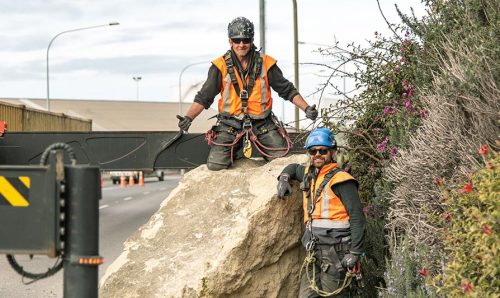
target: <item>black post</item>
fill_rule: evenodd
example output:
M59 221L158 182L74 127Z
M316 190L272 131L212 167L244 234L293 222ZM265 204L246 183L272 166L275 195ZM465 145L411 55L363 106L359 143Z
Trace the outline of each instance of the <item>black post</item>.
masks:
M99 228L99 199L101 195L99 168L97 167L77 165L77 166L65 166L66 193L65 218L66 235L64 253L64 298L77 297L93 298L98 296L98 268L100 258L98 250Z

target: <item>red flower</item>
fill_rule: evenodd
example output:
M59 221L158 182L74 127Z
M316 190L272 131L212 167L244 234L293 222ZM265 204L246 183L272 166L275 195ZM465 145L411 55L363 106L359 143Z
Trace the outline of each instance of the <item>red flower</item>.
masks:
M452 216L451 213L447 212L444 212L442 216L444 220L448 221L450 220Z
M419 275L424 278L428 276L429 272L430 271L426 268L424 267L422 268L418 271L418 273Z
M466 281L462 283L460 287L463 292L465 293L469 293L473 291L473 287L472 283L468 282L470 281Z
M488 236L492 234L493 232L491 227L487 225L483 225L482 228L482 232L487 235L488 235Z
M464 185L464 187L459 191L462 193L468 193L472 191L473 190L473 186L472 182L467 183L469 184Z
M478 151L480 155L488 155L489 153L489 148L487 144L483 144Z

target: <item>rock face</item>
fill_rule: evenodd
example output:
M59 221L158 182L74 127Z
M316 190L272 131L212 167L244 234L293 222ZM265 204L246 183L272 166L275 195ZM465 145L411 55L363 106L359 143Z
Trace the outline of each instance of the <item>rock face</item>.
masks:
M303 258L300 239L303 229L302 200L298 185L294 185L294 194L283 201L276 196L277 176L287 164L304 162L307 158L301 154L279 159L266 164L256 160L239 160L233 169L211 172L203 165L187 173L150 220L125 242L123 254L108 268L100 283L99 297L271 297L297 297L299 273Z

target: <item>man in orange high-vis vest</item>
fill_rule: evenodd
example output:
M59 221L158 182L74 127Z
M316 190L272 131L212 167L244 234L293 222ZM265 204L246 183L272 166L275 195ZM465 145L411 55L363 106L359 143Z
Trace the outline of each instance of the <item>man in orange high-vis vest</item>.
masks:
M213 60L208 73L208 78L199 92L184 117L179 117L179 127L184 131L188 130L192 122L204 109L208 109L213 103L215 98L219 93L217 124L212 129L215 135L214 142L221 145L212 145L208 156L207 165L210 170L219 170L228 168L234 158L234 154L242 148L243 139L232 146L239 132L250 127L261 145L264 157L268 160L286 154L286 150L276 151L276 147L285 149L288 145L279 129L278 122L272 113L273 100L271 94L271 88L283 98L291 102L305 112L306 117L314 121L318 115L315 105L309 106L290 81L285 79L274 58L268 55L257 52L254 43L254 24L244 17L238 17L230 22L228 26L228 33L230 49L227 53ZM270 150L265 148L274 148Z
M310 157L309 165L290 164L284 168L278 179L278 196L282 199L293 190L288 180L293 179L300 181L303 192L303 199L304 219L306 227L302 242L306 249L306 258L302 272L299 297L351 297L354 290L354 285L361 277L359 258L363 253L363 247L366 223L358 193L358 183L352 176L338 167L335 158L337 145L334 136L327 128L317 128L311 132L306 141L306 147Z

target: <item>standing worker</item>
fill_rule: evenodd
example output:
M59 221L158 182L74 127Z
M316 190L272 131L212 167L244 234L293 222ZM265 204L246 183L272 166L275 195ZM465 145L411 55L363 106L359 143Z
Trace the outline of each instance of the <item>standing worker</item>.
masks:
M306 249L306 259L302 268L299 297L350 297L351 293L350 284L353 278L357 280L361 278L359 263L363 249L366 221L358 194L358 183L351 175L337 167L335 159L337 146L334 136L327 128L317 128L311 132L306 141L306 146L310 159L308 166L296 164L287 165L280 174L277 190L279 198L284 199L292 190L289 179L295 179L301 182L301 188L303 192L303 205L306 228L302 239L302 243Z
M291 145L284 129L273 114L272 109L273 100L271 96L271 87L283 98L291 102L305 112L306 117L314 121L318 115L315 105L309 106L293 85L283 75L274 58L257 51L254 43L254 24L244 17L238 17L230 22L228 26L228 33L230 49L224 55L213 60L208 72L208 78L196 96L192 104L184 117L178 116L179 120L178 126L184 131L188 130L192 122L204 109L208 109L212 104L216 95L220 94L218 105L219 114L217 124L207 134L207 140L211 146L207 162L208 170L219 170L228 168L232 163L235 153L243 147L244 154L251 153L250 139L267 160L285 155Z

